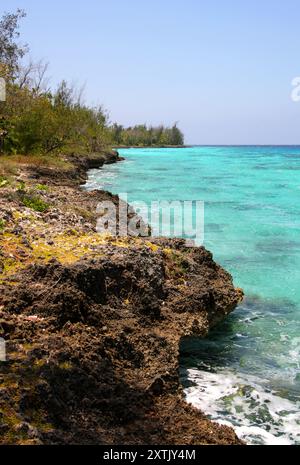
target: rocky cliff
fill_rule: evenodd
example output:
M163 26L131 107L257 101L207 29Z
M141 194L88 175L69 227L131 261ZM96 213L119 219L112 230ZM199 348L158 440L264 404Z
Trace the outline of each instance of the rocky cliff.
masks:
M230 275L213 261L212 254L203 248L186 248L183 240L130 238L103 236L96 233L96 205L99 200L108 199L119 202L117 197L103 191L85 192L77 186L85 180L87 168L118 161L117 153L86 158L72 156L71 167L65 171L22 164L14 180L0 189L0 336L6 340L7 362L0 362L0 443L7 444L239 444L233 429L212 423L202 414L184 401L178 375L179 344L182 337L193 335L205 336L210 328L232 311L242 298L242 291L234 288Z

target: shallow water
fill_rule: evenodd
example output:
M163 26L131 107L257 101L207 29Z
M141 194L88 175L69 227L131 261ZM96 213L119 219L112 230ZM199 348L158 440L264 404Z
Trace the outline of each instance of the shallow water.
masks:
M253 444L300 443L300 204L298 200L300 192L300 147L194 147L182 149L127 149L119 152L127 161L90 172L88 188L103 188L116 193L127 193L129 202L142 199L148 203L154 200L203 200L205 204L205 246L213 252L215 259L232 273L236 285L244 289L246 296L244 303L204 341L197 339L184 341L182 345L181 376L185 389L187 400L207 412L214 420L233 425L240 437Z

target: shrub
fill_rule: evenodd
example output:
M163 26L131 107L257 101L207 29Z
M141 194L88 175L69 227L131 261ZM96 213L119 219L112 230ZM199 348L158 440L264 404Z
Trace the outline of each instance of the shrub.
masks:
M8 184L8 180L5 178L1 176L0 177L0 188L4 187Z
M4 231L3 230L6 224L6 221L5 220L0 218L0 231Z
M24 205L29 208L37 212L44 212L49 208L49 204L43 201L40 197L32 195L24 195L21 200Z
M47 192L49 189L47 185L42 184L38 184L35 186L37 190L43 191Z

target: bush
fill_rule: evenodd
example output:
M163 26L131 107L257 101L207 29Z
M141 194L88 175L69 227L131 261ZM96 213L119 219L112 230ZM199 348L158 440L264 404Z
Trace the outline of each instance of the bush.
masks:
M43 201L40 197L32 195L23 195L21 199L23 204L27 207L37 212L41 212L42 213L49 209L49 204Z
M9 182L5 177L0 176L0 188L5 187Z
M4 220L0 218L0 231L2 232L6 224L5 220Z

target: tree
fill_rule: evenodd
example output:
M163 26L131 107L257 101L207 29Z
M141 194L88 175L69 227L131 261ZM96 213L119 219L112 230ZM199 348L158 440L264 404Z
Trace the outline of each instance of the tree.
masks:
M6 13L0 21L0 62L2 66L2 72L7 80L13 80L18 75L20 61L24 56L27 51L27 46L20 45L17 40L20 34L18 30L19 26L19 21L26 16L25 12L19 8L15 13Z
M177 123L175 123L171 129L171 145L177 145L179 146L184 144L184 138L183 134L179 129L177 126Z
M184 136L175 123L172 128L161 125L157 127L149 126L149 128L146 124L125 128L115 123L110 128L111 140L112 144L118 145L135 146L155 146L176 145L180 146L184 144Z
M26 87L32 90L32 92L36 95L46 94L50 92L49 83L49 79L46 74L48 70L49 64L41 60L35 63L31 59L27 65L21 66L19 70L19 74L16 83L21 90Z
M172 128L162 126L154 127L141 124L126 128L118 124L110 125L108 113L100 106L95 108L84 104L82 100L82 89L78 92L74 86L70 86L66 81L62 81L56 90L52 91L48 85L47 73L48 65L42 61L35 63L30 61L26 66L20 64L28 48L19 44L19 22L25 15L23 10L18 9L15 13L6 13L0 20L0 76L6 78L6 102L0 102L0 152L27 154L33 153L46 154L69 153L96 152L105 149L112 144L133 146L183 145L183 135L175 123Z

